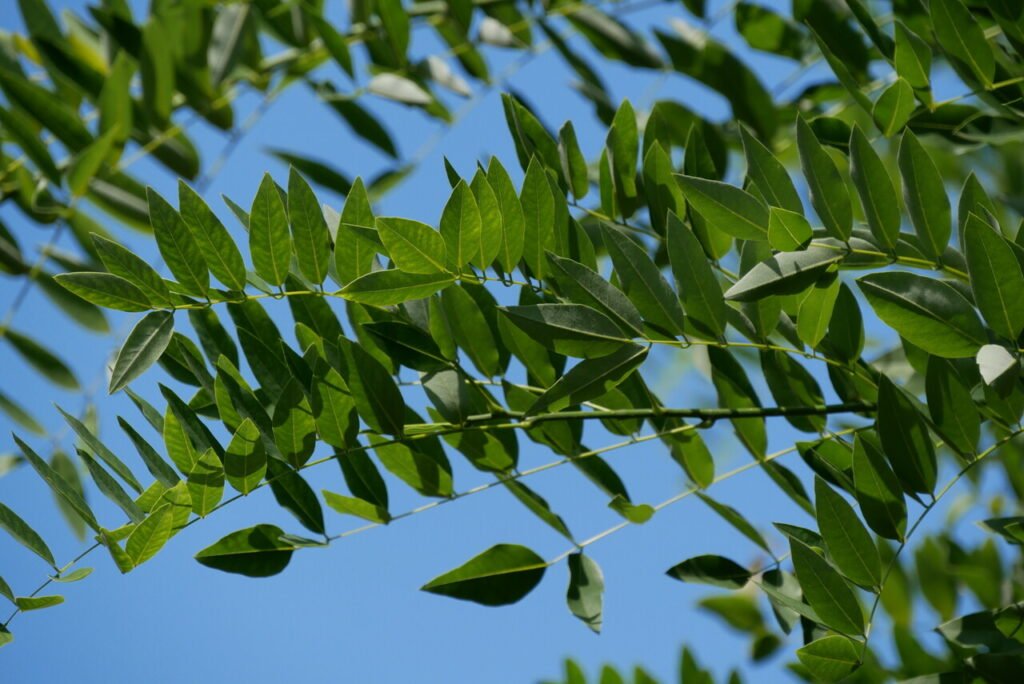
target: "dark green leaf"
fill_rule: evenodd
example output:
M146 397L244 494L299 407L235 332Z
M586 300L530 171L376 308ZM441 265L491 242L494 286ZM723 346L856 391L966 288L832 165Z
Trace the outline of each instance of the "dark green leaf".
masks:
M277 187L270 175L265 174L253 202L250 213L249 234L249 243L251 256L256 273L271 286L279 286L284 283L289 271L292 249L285 204Z
M895 247L900 231L901 217L897 193L887 169L861 129L856 124L852 127L850 141L850 170L854 184L859 195L866 219L873 235L884 247L891 249Z
M40 557L52 567L57 567L51 551L43 539L21 518L5 505L0 502L0 526L10 534L13 539Z
M792 294L804 291L833 264L841 260L843 256L841 252L825 248L813 246L806 250L780 253L758 264L748 272L725 293L726 299L738 301L755 301L769 295Z
M246 283L246 271L242 256L234 241L221 222L202 198L183 181L179 181L179 206L181 215L205 258L209 268L215 277L232 290L244 290Z
M348 283L340 292L341 296L353 302L380 307L400 304L407 301L425 298L451 285L455 280L450 274L444 273L418 274L405 272L395 269L389 269L366 274Z
M594 358L607 355L617 350L629 340L611 320L596 310L584 305L572 304L540 304L536 305L503 307L501 311L513 324L546 347L562 354L586 358Z
M835 570L818 554L800 541L791 538L790 542L795 570L806 600L825 625L845 634L860 635L864 633L864 617L862 608L853 591L839 573Z
M162 197L151 188L147 188L147 196L150 222L162 257L184 292L191 295L200 296L206 295L209 285L208 265L192 233L179 213Z
M905 202L916 232L926 256L937 259L943 254L949 241L952 229L950 204L941 175L932 158L914 134L908 128L901 138L898 155L899 166L902 177Z
M296 471L276 459L269 459L267 465L267 479L270 484L276 501L283 507L293 514L302 525L315 533L324 534L325 530L322 509L314 491Z
M688 559L678 564L669 569L666 574L681 581L708 584L728 589L740 589L745 586L752 575L747 569L735 562L725 557L714 555L703 555Z
M1010 244L986 222L972 213L968 218L963 230L965 253L974 298L978 308L991 327L997 334L1015 341L1024 327L1024 297L1020 296L1024 289L1024 274Z
M87 301L106 308L130 312L138 312L147 311L153 308L149 298L137 287L127 280L119 276L107 273L95 272L76 272L56 275L55 280L64 288Z
M682 334L684 327L684 314L678 298L645 250L619 231L606 225L602 225L602 237L614 266L622 288L648 322L672 334Z
M262 524L234 532L196 554L196 560L203 565L226 572L240 574L251 577L265 577L278 574L289 564L295 545L282 540L283 530L273 525Z
M821 478L815 478L816 516L820 530L830 557L845 577L862 586L874 588L880 587L882 582L882 570L877 550L871 537L858 518L853 508Z
M171 340L174 328L173 313L166 311L154 311L142 318L132 330L119 351L112 370L108 391L112 394L118 391L144 373L164 352Z
M936 484L937 472L936 457L927 426L915 405L907 395L884 374L879 377L877 428L883 451L906 493L932 493Z
M497 544L458 568L443 574L421 587L425 591L493 606L510 604L519 601L535 587L543 577L547 564L541 557L526 547L509 544Z
M677 176L687 200L697 212L715 228L739 239L752 240L767 240L769 216L767 207L758 199L740 188L717 181L686 175Z
M837 635L829 635L814 641L797 650L797 656L802 664L817 681L828 682L836 682L843 679L859 667L860 661L857 648L851 640L846 637Z
M848 240L852 231L852 208L847 187L834 162L820 142L804 117L798 116L796 126L798 144L803 171L808 183L811 203L830 235L844 241Z

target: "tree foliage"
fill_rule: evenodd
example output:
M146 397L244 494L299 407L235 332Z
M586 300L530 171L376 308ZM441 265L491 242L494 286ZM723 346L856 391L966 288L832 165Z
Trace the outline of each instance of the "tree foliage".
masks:
M810 681L1014 681L1024 669L1020 577L1023 387L1020 380L1024 263L1019 164L1024 58L1024 11L1014 3L896 2L887 21L868 2L794 2L791 17L742 1L729 14L749 46L804 65L823 60L829 79L780 102L727 47L683 20L648 37L621 19L633 5L491 2L354 3L347 27L333 26L316 3L155 3L151 17L133 20L124 3L108 2L61 28L42 0L20 0L28 36L8 36L1 72L3 140L21 151L6 162L4 197L34 221L74 234L82 255L28 263L9 232L0 233L4 270L42 288L85 328L106 329L103 308L140 314L111 365L109 391L130 393L143 420L119 419L139 458L113 453L89 422L64 412L94 487L125 513L120 521L97 519L72 460L15 435L19 458L52 487L62 511L127 573L156 556L169 538L242 497L272 495L296 520L291 530L256 521L194 554L206 567L258 578L285 571L293 555L501 486L569 544L553 558L502 540L423 584L424 591L495 607L519 601L563 563L568 575L567 606L588 628L600 631L605 582L591 546L686 498L699 499L764 553L756 566L714 554L683 559L665 572L674 579L719 588L699 605L750 637L753 661L787 648L793 673ZM185 112L237 131L231 100L240 88L276 96L305 82L361 137L397 158L391 134L358 103L363 96L395 99L445 122L452 117L437 87L465 94L491 81L484 45L529 51L542 34L571 67L607 133L601 150L582 150L571 121L551 131L520 96L503 94L504 119L518 158L484 160L472 171L446 167L452 193L434 224L374 214L374 202L413 162L369 182L283 150L288 178L265 177L246 206L229 205L246 238L238 242L206 200L198 156L179 123ZM628 100L614 105L598 73L566 42L566 31L581 35L604 59L647 70L671 69L718 92L732 108L731 120L716 124L668 99L639 113ZM603 493L622 522L580 539L532 484L532 475L569 464ZM654 505L635 500L605 454L641 442L659 442L691 484ZM779 520L772 531L715 497L714 485L757 467L814 522L813 529ZM944 530L925 535L920 524L954 488L975 488L983 471L1002 481L1003 495L970 512L989 534L971 547ZM703 360L718 406L668 406L651 387L648 364L676 353ZM0 504L0 526L65 582L88 573L55 560L45 541L13 511ZM58 386L78 387L66 364L26 333L4 324L3 339ZM163 264L142 261L82 209L82 201L154 236ZM133 145L184 179L168 199L124 173ZM725 473L702 436L728 425L751 461ZM914 615L918 591L942 618L943 651L925 651ZM456 61L410 56L410 33L421 21L434 27ZM355 76L350 48L359 45L370 62L363 87L338 86L316 75L327 61ZM171 378L157 407L130 390L156 364ZM346 491L313 491L304 472L327 463L340 465ZM0 580L17 613L59 604L61 596L17 594ZM528 469L517 462L523 439L545 445L558 459ZM769 426L783 420L808 439L769 453ZM451 458L463 458L489 479L470 489L454 481ZM945 64L964 94L937 101L931 78ZM387 493L407 486L430 502L395 511ZM30 432L39 423L3 394L0 406ZM711 680L686 650L681 670L686 682ZM323 504L360 526L330 534ZM587 445L597 424L625 440L596 448ZM345 196L340 208L324 205L313 186ZM702 17L703 2L686 2L687 11ZM572 662L565 681L585 681ZM609 668L600 681L625 681ZM868 350L866 337L890 346Z

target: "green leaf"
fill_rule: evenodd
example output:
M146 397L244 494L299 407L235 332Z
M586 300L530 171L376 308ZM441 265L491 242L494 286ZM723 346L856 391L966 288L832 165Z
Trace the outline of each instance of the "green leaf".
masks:
M666 247L679 294L689 322L704 335L717 339L724 334L727 317L727 309L720 285L705 256L699 241L691 229L674 214L670 212L666 226Z
M198 193L182 181L178 183L180 213L214 276L230 289L240 291L246 288L246 270L242 256L234 241L223 224Z
M313 453L316 442L316 427L311 407L306 397L301 384L298 380L292 379L284 388L277 398L273 413L273 429L274 439L281 454L294 467L299 468L307 462Z
M33 339L8 328L0 338L8 341L23 360L52 382L64 388L75 390L79 389L79 384L73 373L61 359Z
M751 269L725 293L725 299L737 301L755 301L769 295L794 294L805 290L832 265L843 258L842 253L835 250L813 246L805 250L780 253L758 264Z
M717 181L686 175L677 175L678 180L687 200L696 211L716 229L740 239L749 240L767 240L769 216L768 208L761 201L740 188Z
M678 298L646 251L621 232L602 223L602 237L612 261L622 289L633 302L646 320L652 324L672 334L683 334L684 326L684 314Z
M141 485L126 464L101 442L93 432L81 421L66 412L58 406L58 410L72 429L88 450L97 456L109 466L121 479L127 483L137 492L141 493L142 489Z
M212 545L198 552L195 557L198 562L205 566L227 572L253 577L267 577L280 573L288 564L296 546L281 539L284 531L273 525L262 524L231 533Z
M607 136L606 143L615 178L615 186L624 197L631 198L637 196L636 177L636 163L639 144L637 130L636 115L628 99L623 100L615 115Z
M586 196L589 190L589 181L586 161L580 149L572 122L568 120L559 131L559 156L561 163L562 176L566 184L571 190L575 199L579 200Z
M743 148L747 163L747 177L754 182L761 194L771 207L782 208L788 212L803 215L803 205L792 181L784 166L767 147L756 138L745 126L741 125L740 130Z
M479 211L481 223L477 248L471 256L471 262L482 269L489 268L498 257L502 247L503 231L503 222L499 200L491 184L483 170L478 168L472 180L470 187Z
M375 452L379 460L384 467L422 495L436 497L446 497L452 494L452 478L451 467L440 443L435 439L421 439L404 443L387 443L381 438L371 436L370 440L375 446Z
M382 364L359 345L343 337L338 342L345 366L342 372L355 403L360 416L372 430L382 434L401 436L404 431L405 404L400 391L392 376Z
M117 422L135 446L150 473L162 484L166 487L172 487L180 481L173 469L139 433L125 420L119 416Z
M884 374L879 376L877 423L877 428L883 451L905 491L909 494L933 492L936 484L937 472L936 456L927 425L915 405L907 395Z
M252 260L256 273L270 285L277 287L284 283L289 272L292 249L285 204L275 183L269 174L265 174L253 202L250 213L249 236L249 243Z
M797 139L803 173L807 179L812 206L822 221L827 232L832 236L846 242L852 233L852 209L848 189L834 161L818 140L811 127L803 116L798 116L796 125Z
M92 574L94 568L88 567L83 567L63 575L51 577L55 582L62 583L71 583L79 581L87 577Z
M872 115L882 134L887 137L891 137L901 130L908 122L914 111L916 103L913 89L908 81L900 77L883 92L876 101L872 110Z
M249 418L245 418L239 425L227 447L224 459L225 476L229 484L241 494L246 495L253 491L264 478L267 468L267 455L261 439L260 431Z
M52 607L64 603L64 597L57 595L51 595L49 596L15 597L15 602L19 609L24 612Z
M209 448L204 451L192 464L190 469L186 473L188 491L191 497L193 512L201 518L206 516L215 509L220 502L223 495L225 473L222 465L213 449Z
M391 518L386 508L374 504L359 498L349 497L325 490L321 490L325 500L329 507L341 514L352 515L374 523L387 524Z
M806 600L821 620L824 625L844 634L859 635L864 633L864 617L862 608L854 593L839 573L814 551L802 542L791 538L790 542L795 570Z
M920 239L920 244L927 257L938 259L946 249L952 232L950 202L940 173L932 158L910 129L904 132L899 145L898 158L900 172L903 179L904 199L916 233Z
M602 571L596 562L581 552L569 554L567 561L570 574L569 585L567 593L567 601L570 611L596 633L600 633L603 620L603 605L604 579Z
M872 308L882 321L894 329L900 336L929 353L946 358L958 358L973 357L979 347L987 342L985 329L970 303L954 288L945 282L905 272L882 272L861 277L857 281Z
M752 576L746 568L731 560L722 556L714 555L701 555L684 561L672 567L666 572L669 576L684 582L690 582L707 584L728 589L742 589Z
M836 274L832 273L820 278L799 300L797 316L797 333L799 338L812 347L817 347L826 334L834 318L833 314L835 306L842 288L842 284Z
M991 86L995 75L996 64L992 48L985 37L985 32L968 9L958 0L935 0L929 4L929 8L936 39L946 54L968 67L975 77L987 88Z
M70 508L76 512L89 527L95 531L99 531L100 527L93 514L82 495L24 442L17 435L13 435L15 441L33 468L59 498L67 503Z
M173 529L174 515L173 504L165 503L156 508L145 520L138 524L126 540L125 551L136 567L153 557L166 543L170 537Z
M965 254L973 295L978 308L993 330L1002 337L1015 341L1024 327L1024 299L1020 296L1024 289L1024 273L1008 242L985 221L972 213L968 218L964 227Z
M133 108L131 94L131 80L137 66L127 52L118 51L98 97L97 107L99 111L99 130L105 132L114 131L114 141L121 147L130 138L133 126Z
M295 254L302 274L314 285L319 285L326 279L331 256L330 237L324 215L314 192L305 179L292 167L289 172L288 195L288 215L290 220Z
M534 414L546 411L559 411L571 405L579 404L604 395L622 382L646 360L649 348L634 344L625 345L618 351L606 356L581 361L542 394L528 410L526 414Z
M563 295L572 302L589 306L603 313L617 323L624 333L641 335L643 331L643 324L640 312L624 293L591 269L575 261L557 256L549 252L548 257L550 268L549 278L554 277Z
M886 167L859 126L854 124L851 131L850 144L850 172L862 205L866 219L873 235L884 248L891 249L895 248L900 233L901 215L897 192Z
M98 138L74 157L68 167L66 179L72 198L79 198L87 192L90 181L95 177L110 154L118 134L118 130L111 130L106 132Z
M122 509L132 522L140 522L144 517L144 513L117 481L97 462L92 454L81 449L77 449L77 453L84 463L101 493Z
M421 588L425 591L491 606L505 605L517 602L529 593L542 579L547 563L533 551L523 546L510 544L497 544L459 567L435 578Z
M67 290L87 301L106 308L130 312L138 312L147 311L153 308L149 298L135 285L119 276L107 273L95 272L77 272L56 275L54 279Z
M860 666L860 661L857 648L851 640L846 637L837 635L829 635L811 642L796 651L797 656L800 662L810 673L816 681L829 682L836 682L845 678Z
M322 509L315 493L298 472L276 459L269 459L267 465L267 478L277 503L292 513L303 526L312 531L319 534L325 534L325 529Z
M206 295L209 285L208 266L198 244L180 214L162 197L151 188L146 189L150 222L162 257L184 293L201 297Z
M962 454L974 454L981 432L979 414L969 390L956 374L950 362L931 356L928 360L926 375L926 394L929 413L937 431L949 445Z
M656 511L653 507L648 504L634 504L621 494L616 494L609 503L608 507L615 511L628 521L634 524L643 524L647 522L652 518Z
M455 186L451 196L445 206L440 221L440 234L446 247L447 270L457 272L480 252L481 215L472 191L465 181L460 180Z
M488 377L494 377L501 374L500 356L493 333L481 308L465 286L456 286L447 289L441 293L441 303L454 340L472 361L482 374Z
M352 281L341 290L341 296L353 302L380 307L396 305L410 300L423 299L451 285L455 280L450 274L444 273L418 274L405 272L395 269L389 269L366 274Z
M108 391L112 394L118 391L143 374L164 352L171 340L174 329L173 313L168 311L154 311L142 318L132 330L119 351L112 370Z
M324 18L312 11L304 13L313 24L329 54L350 77L354 75L352 60L346 37L342 35Z
M573 537L563 518L554 512L547 501L541 495L518 480L509 478L502 481L505 487L529 510L542 521L567 539L573 542Z
M930 77L932 58L932 51L929 45L902 22L896 20L894 34L895 40L894 65L899 76L904 79L915 89L930 89Z
M0 410L10 418L14 422L28 430L38 435L45 435L47 430L29 413L19 404L6 395L0 392Z
M401 218L379 217L376 221L377 230L388 253L398 269L406 273L417 274L434 274L447 271L448 258L444 237L429 226L419 222Z
M854 582L864 587L877 588L882 585L882 570L877 550L871 537L858 518L854 510L841 495L834 491L826 482L819 477L815 479L816 515L820 530L830 557L843 575Z
M56 569L57 567L51 551L43 539L21 518L5 505L0 502L0 527L7 531L13 539L40 557L52 567Z
M546 272L546 252L555 248L555 203L544 167L535 156L530 161L523 183L520 199L524 220L524 244L522 257L533 276L538 279L543 279Z
M522 257L525 244L525 216L523 207L507 172L496 157L491 157L487 171L487 178L497 198L502 218L502 228L500 246L497 257L503 271L509 274L513 271Z
M93 246L109 272L128 281L140 290L151 306L146 308L165 307L172 305L171 294L165 282L150 264L134 253L117 243L94 233L91 235Z
M760 402L754 389L742 366L727 349L712 346L707 348L711 369L711 377L717 393L719 406L729 408L749 408L760 407ZM759 417L753 418L735 418L731 420L738 436L746 448L757 458L763 457L767 446L767 438L764 419Z
M629 340L613 322L603 314L587 306L575 304L540 304L534 305L502 307L500 311L516 326L536 341L561 354L585 358L594 358L611 354Z
M768 234L768 241L772 248L781 251L796 251L804 248L812 237L812 226L802 214L772 206L770 212Z
M876 533L886 538L901 541L904 537L907 518L906 506L899 481L885 460L880 448L873 440L859 433L855 438L853 454L853 474L856 497L865 520Z
M355 404L344 381L339 373L331 367L324 371L318 368L315 375L311 395L311 404L320 440L340 449L346 449L353 445L358 431L358 418L355 411Z

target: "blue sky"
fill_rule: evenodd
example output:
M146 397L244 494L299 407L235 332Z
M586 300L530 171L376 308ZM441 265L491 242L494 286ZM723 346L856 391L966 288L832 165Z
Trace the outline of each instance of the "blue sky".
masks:
M64 606L18 617L11 626L17 641L0 651L0 669L8 681L233 681L330 680L364 682L529 682L559 674L563 657L576 657L592 674L605 661L627 668L637 663L668 681L674 676L680 645L689 644L720 676L745 659L747 642L694 606L695 600L714 592L668 579L665 569L695 554L720 552L746 563L761 558L757 550L692 497L665 509L646 525L628 528L589 548L606 574L604 633L596 637L565 608L566 564L550 567L541 585L518 605L494 610L417 591L421 584L498 542L523 543L549 559L566 550L566 542L546 528L507 493L497 488L381 528L349 537L326 548L298 552L284 574L256 581L198 566L191 555L225 534L259 522L273 522L296 534L303 531L264 491L230 506L173 539L156 559L123 577L101 551L82 563L96 571L80 584L51 587L67 596ZM364 100L393 130L403 156L425 153L419 169L377 206L378 215L397 214L435 223L448 193L442 153L467 177L477 162L497 154L512 171L515 158L496 90L470 102L451 100L461 122L425 151L420 147L438 133L438 124L394 103ZM274 146L321 158L351 174L372 177L386 167L386 159L360 141L303 86L295 86L266 112L214 181L205 196L237 236L241 232L218 198L221 192L248 206L265 169L284 180L287 169L262 151ZM70 360L83 382L94 386L103 439L119 453L134 453L115 423L118 414L141 423L126 396L106 396L102 369L114 341L71 326L34 290L14 318L14 328L32 331ZM524 93L552 128L572 118L588 159L597 156L605 135L586 102L567 87L573 76L549 50L515 72L506 85ZM528 480L564 516L578 538L587 538L618 522L603 495L571 468L558 468ZM641 111L658 98L677 99L717 120L729 116L721 97L678 75L647 74L608 64L604 72L614 100L629 97ZM84 549L56 514L51 496L35 474L21 469L0 478L0 499L20 513L48 540L60 562ZM658 503L685 487L681 471L655 442L618 451L609 457L639 502ZM740 508L783 549L769 522L809 523L758 471L715 486L714 496ZM56 389L22 366L6 347L0 347L1 385L54 430L62 431L53 401L74 412L83 410L82 398ZM693 357L661 355L644 370L670 405L714 405L710 384L697 380ZM0 534L0 572L19 594L29 593L45 576L45 567ZM753 53L740 43L727 18L712 33L745 56L770 85L794 70L793 62ZM710 440L720 473L748 459L723 425ZM49 237L5 205L0 214L28 252ZM132 169L166 196L175 197L175 178L144 159ZM208 163L226 143L223 134L199 124L189 130ZM345 491L337 466L326 464L308 472L313 487ZM649 26L685 13L677 3L635 14L634 25ZM153 241L103 222L155 264L158 260ZM389 480L393 513L407 510L420 501L399 483ZM555 460L553 455L520 438L522 468ZM458 491L487 480L453 456ZM779 420L771 424L772 450L789 446L796 434ZM115 527L120 515L95 492L89 494L101 521ZM149 398L167 377L156 368L134 384ZM783 679L776 659L750 670L758 682ZM20 19L11 1L0 8L0 28L20 30ZM589 425L585 443L595 447L620 440ZM330 534L360 525L327 510ZM491 50L493 73L499 73L519 55ZM6 311L15 291L12 279L0 280L0 312ZM417 51L439 51L438 42L423 30L416 32ZM135 316L113 314L112 325L123 336ZM259 98L249 95L238 100L239 119L254 108ZM270 310L287 331L287 307L279 302ZM333 17L343 16L339 1L326 0ZM2 436L0 453L14 448L9 436ZM15 427L0 416L0 436ZM55 2L80 12L83 2ZM594 57L578 37L572 44ZM337 207L341 200L324 194L325 201Z

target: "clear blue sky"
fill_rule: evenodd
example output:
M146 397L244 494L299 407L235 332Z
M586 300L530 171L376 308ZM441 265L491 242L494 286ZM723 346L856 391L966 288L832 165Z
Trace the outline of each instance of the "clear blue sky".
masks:
M498 542L524 543L548 558L561 553L567 544L499 488L331 545L297 553L287 571L273 578L253 580L205 569L191 555L228 532L260 522L272 522L298 534L303 529L276 506L266 490L230 506L173 539L155 560L122 577L102 551L86 558L95 573L80 584L52 587L66 595L67 603L44 612L19 616L11 626L17 640L0 652L0 679L13 682L213 682L217 681L528 682L559 674L563 657L577 657L592 674L605 661L624 667L639 664L668 681L674 677L680 644L689 643L720 676L745 660L747 641L693 606L696 599L715 592L667 579L665 569L695 554L721 552L743 563L760 558L758 551L692 498L663 510L647 525L630 527L589 549L604 571L607 585L604 634L595 636L565 609L566 564L550 567L541 586L516 606L494 610L421 592L418 586ZM371 177L386 167L385 159L357 139L305 88L297 85L268 111L220 173L206 197L233 230L239 232L218 197L224 192L246 207L265 169L283 179L287 169L262 151L270 145L320 157L351 174ZM493 154L516 166L496 90L469 104L455 99L453 109L465 115L429 152L418 171L379 205L377 214L399 214L435 223L448 192L442 153L465 175ZM14 328L32 331L70 360L83 382L100 387L95 396L104 440L122 454L135 454L116 425L117 414L140 422L125 395L105 396L101 370L114 342L72 326L35 290L15 317ZM604 136L587 103L568 87L572 76L549 50L513 74L507 85L524 93L552 128L572 118L588 158L598 154ZM586 538L618 522L600 493L571 468L559 468L529 480L566 519L578 538ZM720 97L681 76L643 73L611 65L604 72L614 100L629 97L641 111L658 98L677 99L717 120L729 115ZM22 469L0 478L0 499L22 514L49 542L60 562L84 549L56 514L51 496L35 474ZM609 456L639 502L657 503L684 488L683 475L661 447L651 442ZM739 507L782 547L769 522L808 523L758 471L716 486L714 496ZM62 431L53 403L81 412L82 398L55 388L24 368L5 346L0 346L1 384L55 431ZM644 370L670 405L714 405L708 382L694 382L693 358L663 356ZM393 130L403 155L411 156L438 131L438 124L400 106L378 101L369 104ZM0 534L0 572L19 594L31 591L45 575L46 567ZM753 53L740 43L727 18L712 33L743 55L771 85L795 68L791 62ZM720 473L747 460L725 426L711 442ZM0 214L28 251L48 237L6 205ZM173 197L175 178L144 160L132 169L167 196ZM218 155L225 136L200 124L190 129L207 162ZM313 487L345 491L338 468L328 463L309 472ZM630 21L645 27L685 13L678 2L638 14ZM467 467L455 454L456 486L460 491L487 480L486 476ZM522 468L555 460L551 454L520 438ZM156 263L153 242L105 221L106 225ZM401 484L389 480L393 513L415 506L418 501ZM756 682L785 679L776 658L749 671ZM121 516L95 492L89 491L100 520L113 528ZM22 24L12 1L0 6L0 28L18 31ZM771 431L773 450L791 445L794 432L778 420ZM147 397L168 377L155 369L134 385ZM336 533L360 524L327 511L329 532ZM0 416L0 454L13 448L10 422ZM12 279L0 280L0 312L6 311L15 289ZM619 440L590 426L585 443L594 447ZM415 45L425 53L439 49L433 36L418 30ZM495 74L519 56L490 50ZM112 324L122 335L134 316L113 315ZM237 107L241 119L258 101L249 95ZM279 303L272 311L287 331L287 308ZM341 2L328 0L331 16L342 17ZM81 12L84 1L53 2ZM572 43L593 58L581 40ZM336 207L340 198L323 196Z

